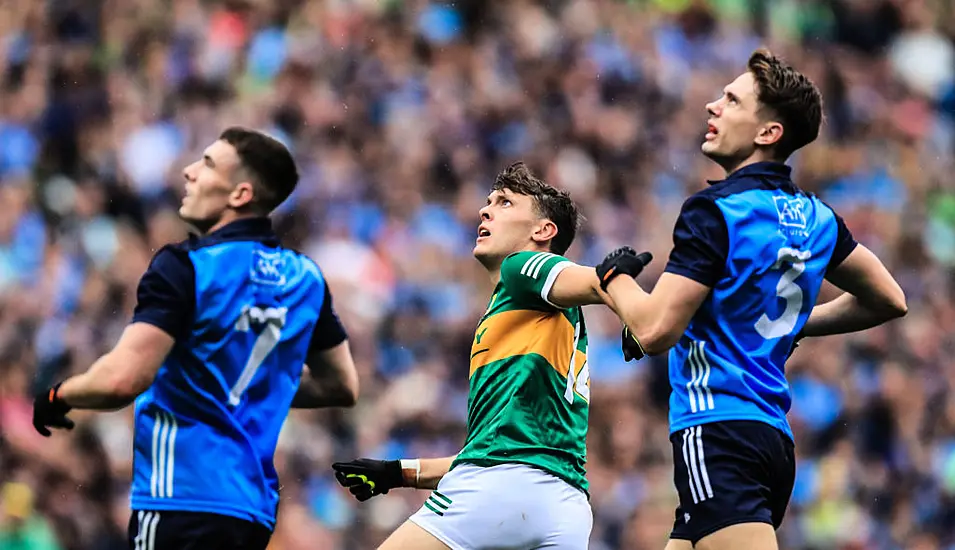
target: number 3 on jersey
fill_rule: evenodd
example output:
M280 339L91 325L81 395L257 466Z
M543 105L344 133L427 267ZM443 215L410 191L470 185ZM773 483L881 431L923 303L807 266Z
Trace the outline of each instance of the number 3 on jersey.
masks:
M790 268L783 272L776 286L776 297L785 300L785 309L778 319L773 320L764 312L755 325L756 330L764 339L776 339L790 334L794 329L803 306L804 298L803 290L794 281L805 271L805 262L812 256L811 251L806 250L802 251L787 247L783 247L778 252L777 259L772 269L778 270L790 264Z
M236 383L230 390L228 400L229 405L236 406L240 403L242 395L248 387L258 369L268 355L275 347L281 339L281 332L286 322L287 308L263 308L256 307L245 307L235 325L235 329L242 332L247 332L260 326L262 331L256 339L249 357Z

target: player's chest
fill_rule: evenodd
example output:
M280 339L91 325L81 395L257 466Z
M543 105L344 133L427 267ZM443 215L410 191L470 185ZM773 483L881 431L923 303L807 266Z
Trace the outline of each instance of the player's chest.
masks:
M575 337L574 327L566 317L560 313L514 308L505 300L491 305L476 328L472 342L469 364L469 377L484 366L504 360L520 358L529 354L537 354L549 360L573 353Z

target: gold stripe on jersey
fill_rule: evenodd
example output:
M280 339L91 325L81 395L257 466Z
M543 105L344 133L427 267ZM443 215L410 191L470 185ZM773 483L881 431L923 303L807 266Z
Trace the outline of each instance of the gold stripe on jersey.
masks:
M563 378L568 375L572 351L576 354L575 363L578 370L586 360L586 354L574 349L574 328L566 316L558 312L547 312L531 310L510 310L497 313L484 319L477 328L471 351L469 378L480 368L486 365L509 357L536 354L541 355Z

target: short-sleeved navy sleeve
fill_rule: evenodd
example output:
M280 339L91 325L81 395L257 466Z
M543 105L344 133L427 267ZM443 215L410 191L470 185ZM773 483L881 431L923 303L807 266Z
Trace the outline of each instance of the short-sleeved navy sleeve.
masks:
M837 233L836 242L827 270L830 271L841 264L854 250L858 244L842 218L833 210L837 225Z
M178 249L173 246L166 246L157 252L140 281L137 291L137 302L132 321L151 324L163 330L178 340L188 336L193 321L195 305L195 277L194 268L187 252Z
M674 247L670 254L665 271L686 277L709 287L714 287L723 275L729 248L727 227L722 213L711 197L694 195L685 202L675 226L673 234Z
M337 346L347 338L345 330L334 310L331 292L326 281L322 308L311 338L310 347L310 351L323 351Z

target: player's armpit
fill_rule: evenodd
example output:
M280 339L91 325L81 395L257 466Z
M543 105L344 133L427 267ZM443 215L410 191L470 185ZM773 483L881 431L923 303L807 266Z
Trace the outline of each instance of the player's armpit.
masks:
M310 350L307 359L307 364L303 369L303 374L299 389L293 400L292 407L297 408L350 407L356 404L359 391L359 383L358 376L350 350L349 343L345 340L337 345L323 350Z
M679 341L697 310L710 293L711 288L687 277L666 272L662 275L651 293L647 293L630 277L617 277L606 287L616 306L615 310L623 323L629 328L647 354L653 355L665 352Z
M561 308L567 308L595 304L606 304L613 308L613 302L611 297L600 290L600 283L594 268L574 264L566 267L561 270L550 289L547 300L554 305Z
M87 372L66 380L59 388L58 395L69 407L84 409L113 409L128 405L151 385L159 369L175 343L174 338L162 329L147 323L135 322L126 327L119 341L111 351L96 361Z

